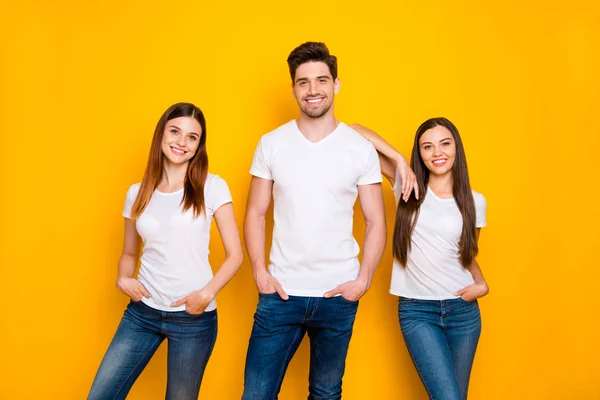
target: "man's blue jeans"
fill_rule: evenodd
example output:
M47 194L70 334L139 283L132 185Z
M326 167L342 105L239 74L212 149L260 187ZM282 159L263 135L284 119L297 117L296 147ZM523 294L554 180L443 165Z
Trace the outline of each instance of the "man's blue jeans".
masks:
M345 362L359 301L351 302L339 296L331 298L290 296L288 301L282 300L276 292L272 294L260 294L246 360L244 400L272 400L277 398L288 365L306 333L310 340L309 399L330 400L341 398L342 380L345 368Z

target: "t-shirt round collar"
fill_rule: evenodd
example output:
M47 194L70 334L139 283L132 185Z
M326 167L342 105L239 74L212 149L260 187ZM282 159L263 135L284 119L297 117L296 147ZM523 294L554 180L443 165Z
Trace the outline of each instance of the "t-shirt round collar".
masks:
M164 192L160 191L157 189L155 189L155 192L160 195L168 196L175 195L181 193L184 189L184 187L181 188L173 192Z
M436 195L429 185L427 188L427 194L431 194L433 198L442 203L451 203L455 202L454 197L448 198L442 198Z

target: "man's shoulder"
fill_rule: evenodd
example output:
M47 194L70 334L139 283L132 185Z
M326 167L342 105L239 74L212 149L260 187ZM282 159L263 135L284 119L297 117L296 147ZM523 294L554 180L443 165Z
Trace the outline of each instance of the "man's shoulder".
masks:
M354 146L358 148L366 150L370 150L373 145L366 139L356 131L349 126L342 122L341 121L340 126L341 132L344 139L349 145Z
M268 145L273 145L278 143L288 138L290 133L293 128L294 120L284 124L265 134L261 138L261 142Z

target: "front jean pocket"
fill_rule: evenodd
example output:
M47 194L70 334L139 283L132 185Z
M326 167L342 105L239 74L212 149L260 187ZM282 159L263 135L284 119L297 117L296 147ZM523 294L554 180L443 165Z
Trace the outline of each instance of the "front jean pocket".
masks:
M260 293L259 291L259 297L262 297L275 296L275 295L279 297L279 295L276 290L275 292L271 293Z
M349 304L356 304L360 301L358 300L349 300L345 298L341 295L338 295L340 296L336 296L338 297L344 302L348 303Z
M193 318L197 318L201 316L206 312L204 311L203 311L197 314L193 314L184 309L183 312L184 312L186 316Z

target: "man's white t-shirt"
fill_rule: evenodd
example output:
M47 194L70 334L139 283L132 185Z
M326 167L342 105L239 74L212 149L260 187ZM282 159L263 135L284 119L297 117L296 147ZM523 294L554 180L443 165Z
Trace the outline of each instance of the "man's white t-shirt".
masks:
M445 199L439 198L428 188L421 206L417 221L411 237L411 249L408 253L406 268L394 258L390 293L399 296L410 298L430 300L443 300L457 298L454 293L459 290L474 283L472 276L468 270L462 266L459 256L459 243L462 231L462 216L453 198ZM486 226L486 199L479 193L473 191L476 214L476 227L480 228ZM393 189L397 205L401 195L401 178L397 170Z
M377 152L372 144L342 122L334 131L316 144L303 137L294 119L262 137L256 150L250 172L254 176L273 181L274 215L273 237L270 258L269 271L282 285L287 294L298 296L321 297L324 293L340 284L357 278L360 267L358 259L359 247L353 235L353 207L357 199L358 185L379 184L382 180Z
M185 304L178 307L172 307L171 304L194 291L201 289L214 277L208 259L211 221L214 214L222 205L232 202L231 194L225 181L218 176L208 173L204 189L206 215L202 214L195 218L192 208L182 213L183 188L173 193L163 193L155 190L148 205L136 221L136 228L143 242L141 264L137 278L151 294L150 298L143 297L142 302L155 309L166 311L185 311ZM140 182L131 186L127 192L123 216L131 219L131 209L140 188ZM216 309L216 299L207 305L206 312Z

